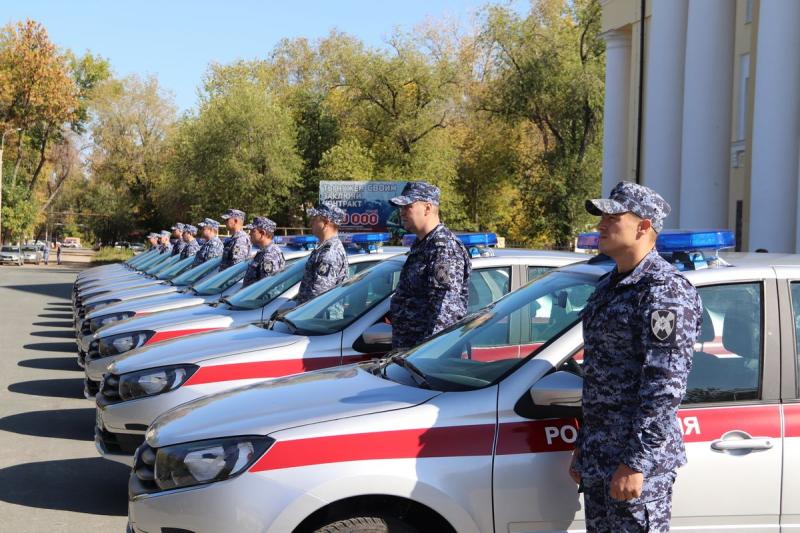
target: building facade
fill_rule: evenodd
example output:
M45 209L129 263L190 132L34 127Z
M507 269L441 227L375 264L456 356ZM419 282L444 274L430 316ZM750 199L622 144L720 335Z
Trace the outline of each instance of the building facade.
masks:
M738 248L744 251L800 252L800 62L800 0L601 0L603 35L607 45L606 86L604 129L603 193L607 193L618 179L636 181L660 191L674 208L667 227L692 228L728 228L736 231Z

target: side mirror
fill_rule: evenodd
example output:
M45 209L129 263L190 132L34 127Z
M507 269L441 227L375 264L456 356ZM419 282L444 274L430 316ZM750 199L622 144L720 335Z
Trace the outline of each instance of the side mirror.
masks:
M384 353L391 350L392 338L392 325L380 322L373 325L366 329L356 341L353 347L358 351L364 353Z
M582 413L581 406L583 381L581 377L566 371L558 371L541 378L530 390L530 397L533 403L533 408L537 418L580 418Z

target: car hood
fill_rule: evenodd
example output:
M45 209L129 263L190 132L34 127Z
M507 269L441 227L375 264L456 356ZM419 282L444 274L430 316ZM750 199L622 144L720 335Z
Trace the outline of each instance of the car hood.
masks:
M191 297L191 294L180 293L172 287L173 291L166 293L159 292L150 294L133 300L127 300L102 307L87 314L85 318L90 319L105 315L130 311L145 314L160 311L163 305L170 303L168 302L185 300ZM200 305L206 301L201 298L197 297L193 305Z
M106 359L109 371L115 374L121 374L159 366L174 364L196 363L205 360L252 352L258 352L287 346L300 342L308 342L307 337L281 334L255 326L248 325L240 327L207 332L174 339L136 349L111 359Z
M98 293L105 291L119 292L138 287L162 283L162 280L144 276L138 276L138 278L111 283L104 284L81 291L81 295L84 300L90 299Z
M137 284L125 287L118 288L116 287L103 289L111 292L105 292L99 291L92 294L82 295L83 305L89 305L106 300L111 299L127 300L145 296L149 294L157 294L167 292L174 292L175 289L167 283L157 280L144 280Z
M147 441L151 446L158 447L190 441L242 435L266 435L280 430L337 419L412 407L428 401L441 392L402 385L373 375L360 365L350 365L295 375L255 384L208 396L183 404L161 415L151 426L147 433Z
M206 305L200 305L191 307L181 308L159 313L154 313L150 315L138 316L102 327L95 332L96 338L136 331L148 330L157 331L187 322L191 322L212 316L226 316L230 315L230 310Z

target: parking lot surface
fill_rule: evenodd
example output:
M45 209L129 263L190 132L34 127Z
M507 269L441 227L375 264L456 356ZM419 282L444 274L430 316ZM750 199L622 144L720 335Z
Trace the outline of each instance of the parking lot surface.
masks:
M101 532L126 531L128 467L100 459L93 443L94 405L82 397L82 372L76 363L74 334L69 296L77 271L75 267L51 266L0 267L0 518L0 532Z

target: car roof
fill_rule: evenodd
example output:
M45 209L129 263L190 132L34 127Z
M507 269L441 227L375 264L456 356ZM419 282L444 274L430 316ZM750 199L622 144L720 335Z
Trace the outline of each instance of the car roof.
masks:
M719 256L731 265L740 266L800 266L800 254L776 253L735 252L721 252Z

